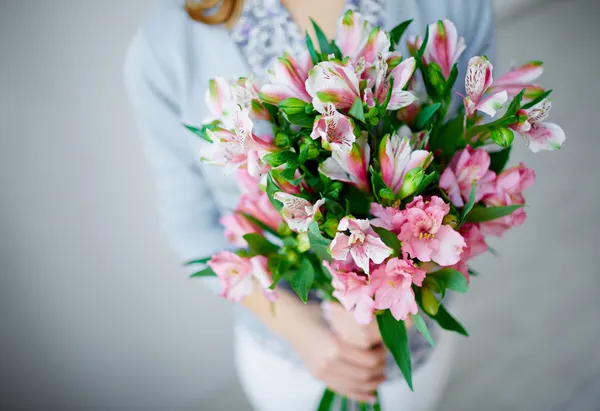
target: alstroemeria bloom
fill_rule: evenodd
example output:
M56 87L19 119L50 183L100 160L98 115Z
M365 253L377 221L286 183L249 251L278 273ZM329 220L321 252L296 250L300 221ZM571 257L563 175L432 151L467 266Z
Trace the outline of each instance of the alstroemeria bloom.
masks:
M403 210L393 207L384 207L378 203L371 203L370 210L370 214L376 218L371 219L371 225L384 228L397 234L399 234L402 226L406 220Z
M323 174L332 179L353 184L362 191L368 193L370 192L370 185L368 169L369 169L370 149L367 139L367 135L363 132L353 145L351 152L333 151L331 157L325 160L319 167L319 171Z
M310 136L314 139L322 138L322 144L325 149L336 150L347 152L351 151L352 145L356 139L354 132L354 128L350 119L336 110L335 106L331 103L326 103L323 107L323 111L322 115L318 116L314 124L312 132Z
M521 92L524 87L526 90L524 97L527 99L534 99L546 91L541 86L534 84L534 81L538 79L543 73L543 63L538 61L532 61L510 71L506 74L495 80L489 90L490 93L501 91L507 91L509 98L513 98Z
M213 144L204 144L201 148L200 157L204 162L222 167L226 167L235 169L242 165L246 164L247 160L247 152L245 148L240 142L238 136L234 133L230 131L222 129L218 129L214 131L208 129L206 132Z
M231 301L239 302L245 297L251 294L253 286L253 278L256 278L265 291L266 296L271 299L276 295L268 288L272 283L271 276L267 268L267 259L263 256L258 256L250 258L243 258L229 251L221 251L214 255L207 264L216 274L223 289L220 295L225 298Z
M362 220L348 217L344 217L340 222L338 226L338 232L330 245L330 250L332 257L336 260L346 261L348 254L359 268L369 275L369 261L379 264L392 254L392 250L387 247L371 227L369 220Z
M237 211L243 213L250 215L271 228L277 230L283 221L282 217L272 205L266 193L261 191L258 195L247 194L243 194L240 199Z
M315 204L311 204L310 202L303 198L282 192L276 192L273 197L283 204L282 213L284 219L292 231L301 232L306 232L309 226L314 220L316 214L321 206L325 203L324 199L318 200Z
M225 78L219 76L209 80L209 86L205 94L205 102L211 114L218 119L231 115L236 112L237 106L235 96L232 86Z
M485 238L478 225L471 223L465 223L459 230L459 232L463 237L466 243L466 245L461 256L461 260L465 261L465 262L483 253L488 250L488 246L485 240Z
M408 137L401 137L395 134L384 136L379 147L379 159L383 181L389 187L397 194L402 186L406 173L411 170L418 167L426 169L433 157L428 151L422 150L418 150L412 151Z
M328 269L332 277L332 285L335 289L332 295L339 300L346 310L352 311L356 320L360 324L368 324L374 319L374 304L372 288L370 284L367 276L357 273L355 268L348 264L341 263L337 261L332 262L331 264L326 261L322 264Z
M417 196L412 202L407 205L405 211L406 220L398 237L402 242L403 252L407 253L412 257L424 262L433 261L441 266L451 266L458 262L463 249L466 245L465 241L461 235L448 225L442 225L444 216L448 214L450 207L441 198L434 196L428 201L424 201L422 196Z
M381 105L385 102L388 92L390 79L394 79L390 100L386 110L397 110L408 106L414 103L417 98L413 93L404 89L412 78L415 71L416 63L415 59L411 57L403 61L395 67L388 73L388 64L385 60L383 55L378 54L375 66L370 72L368 83L368 88L364 90L363 100L371 107L375 105L374 100L377 100Z
M417 314L418 308L412 286L414 284L421 286L426 275L426 271L419 268L410 260L404 260L396 258L392 258L386 264L375 270L371 276L372 285L375 291L375 309L389 309L396 320L403 321L407 319L409 314Z
M520 204L524 204L525 200L522 193L534 183L535 179L535 171L526 167L522 162L520 165L505 170L497 176L494 193L485 196L483 200L486 205L494 207ZM481 231L485 234L490 234L500 236L509 228L520 226L526 220L526 213L524 208L519 208L510 215L486 222L480 223Z
M556 150L560 148L566 139L566 136L562 128L558 124L543 122L548 117L551 107L551 102L548 97L529 109L519 111L519 114L527 119L524 121L510 126L525 138L529 149L535 153L541 150Z
M425 64L435 63L439 65L442 71L444 78L448 78L453 67L457 62L459 58L466 48L465 42L463 37L459 37L455 25L448 19L429 25L429 39L426 47L424 56Z
M220 224L224 227L224 232L225 236L229 242L238 247L247 247L248 245L243 236L250 233L260 233L260 230L255 225L251 223L242 215L236 213L222 216L219 220Z
M359 81L354 67L350 61L345 64L339 61L324 61L314 66L309 72L308 78L306 81L306 90L312 98L312 104L319 112L323 112L323 108L326 103L333 103L337 109L345 110L350 109L356 99L360 96Z
M311 63L310 58L303 56L299 61L287 53L282 57L278 58L273 69L269 70L270 82L264 85L260 91L260 96L263 101L275 105L284 100L290 98L296 98L307 102L311 102L311 97L307 92L305 84Z
M496 115L496 110L501 108L508 98L507 92L503 90L495 93L489 96L483 96L493 83L493 66L486 57L475 56L469 60L465 82L465 86L467 95L464 100L464 103L467 115L473 115L476 111L480 111L492 116Z
M439 184L442 189L446 190L453 204L458 207L462 207L469 201L469 197L472 189L472 183L476 181L476 192L475 201L478 202L486 195L494 191L494 187L495 173L489 170L491 160L489 155L484 149L474 149L468 145L466 148L455 153L452 159L447 167L441 175Z

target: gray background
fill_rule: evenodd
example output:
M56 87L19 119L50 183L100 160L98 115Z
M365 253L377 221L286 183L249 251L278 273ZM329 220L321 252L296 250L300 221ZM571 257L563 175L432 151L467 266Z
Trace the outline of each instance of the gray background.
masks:
M230 311L227 304L186 278L157 228L153 199L153 183L143 160L132 115L122 87L122 61L129 39L152 5L151 0L105 1L1 0L0 9L0 408L10 410L224 410L247 409L231 361ZM499 26L500 59L505 65L534 58L548 63L543 83L555 89L552 120L563 125L569 138L561 152L532 155L517 141L513 162L523 160L538 172L538 181L528 194L530 216L526 224L493 244L503 258L486 255L475 265L485 276L473 280L471 293L459 300L455 312L471 332L471 338L462 340L445 398L444 410L600 410L600 326L598 300L600 277L597 262L600 234L598 181L600 169L600 134L597 130L599 86L598 78L600 25L597 0L541 1L510 19L503 19Z

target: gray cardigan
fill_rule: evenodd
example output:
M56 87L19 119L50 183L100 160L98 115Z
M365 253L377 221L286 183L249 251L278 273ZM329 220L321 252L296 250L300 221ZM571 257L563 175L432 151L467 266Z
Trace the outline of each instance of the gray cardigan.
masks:
M179 0L164 0L137 32L128 51L125 67L125 81L137 118L147 159L154 170L158 187L158 201L163 227L173 247L183 262L206 256L229 246L217 221L219 213L236 208L238 196L235 181L220 169L200 163L198 153L202 141L184 128L183 123L197 125L208 115L203 96L209 79L216 76L235 78L253 73L260 78L266 71L268 62L285 48L286 35L297 30L277 0L246 0L241 21L232 34L222 26L209 26L190 20ZM388 30L404 20L415 19L408 31L408 35L423 35L427 24L446 18L453 21L468 47L461 59L461 71L456 90L462 94L466 62L472 55L486 55L493 59L495 50L491 0L348 0L348 5L357 9ZM240 308L237 319L273 348L287 355L293 355L289 346L268 331L246 311ZM417 333L411 334L411 345L418 362L425 357L423 341ZM219 289L215 279L204 279L211 289Z

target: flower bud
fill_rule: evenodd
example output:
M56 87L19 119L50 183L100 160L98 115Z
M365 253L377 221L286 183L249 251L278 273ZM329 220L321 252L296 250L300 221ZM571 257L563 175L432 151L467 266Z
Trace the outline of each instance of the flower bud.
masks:
M448 225L454 229L458 226L459 221L457 216L453 214L447 214L443 219L443 223L444 225Z
M437 315L439 307L439 303L432 291L429 287L423 287L421 295L421 303L423 308L428 314L433 316Z
M504 148L509 147L512 143L514 138L514 134L510 129L506 128L495 128L491 130L491 137L494 143Z
M290 265L294 265L299 263L300 260L298 254L294 251L290 249L287 249L285 255L286 253L286 258Z
M297 239L297 248L298 252L303 253L309 250L311 246L307 232L302 232L298 234Z
M274 144L279 148L287 148L290 146L291 142L290 137L286 134L282 132L278 132L280 133L277 133L274 140Z
M295 98L289 98L282 101L278 104L279 109L288 115L292 115L296 114L305 113L305 110L307 103L299 99Z
M398 194L401 199L404 199L415 193L424 177L425 174L422 168L418 167L411 170L405 175L402 185Z

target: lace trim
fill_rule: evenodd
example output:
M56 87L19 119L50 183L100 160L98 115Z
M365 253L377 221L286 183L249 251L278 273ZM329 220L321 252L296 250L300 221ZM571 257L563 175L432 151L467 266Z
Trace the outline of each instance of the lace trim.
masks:
M300 57L305 50L304 36L286 8L277 0L246 0L238 22L231 33L231 37L243 55L254 77L260 79L266 79L269 68L273 67L278 57L287 52L296 57ZM383 26L384 16L384 0L346 0L346 9L351 9L361 13L367 22L373 26Z

